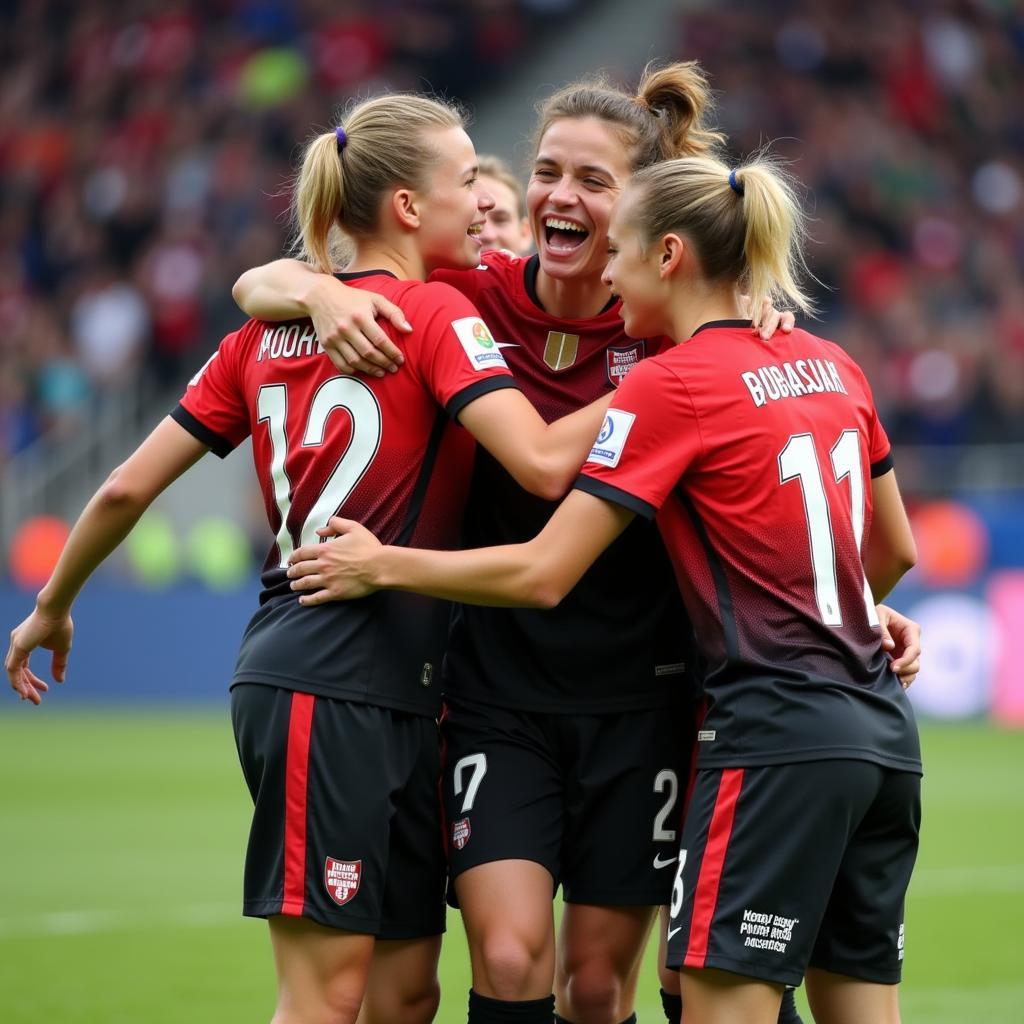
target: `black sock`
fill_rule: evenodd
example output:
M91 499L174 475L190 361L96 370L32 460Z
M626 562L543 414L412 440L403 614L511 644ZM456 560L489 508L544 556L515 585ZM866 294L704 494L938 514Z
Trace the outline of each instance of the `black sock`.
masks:
M662 1004L668 1024L681 1024L682 1012L682 998L680 994L671 994L662 989L660 992Z
M786 988L783 995L778 1020L778 1024L803 1024L796 1007L794 989Z
M467 1024L551 1024L554 1016L554 996L550 995L540 999L515 1001L500 1000L480 995L471 989L469 993L469 1011Z

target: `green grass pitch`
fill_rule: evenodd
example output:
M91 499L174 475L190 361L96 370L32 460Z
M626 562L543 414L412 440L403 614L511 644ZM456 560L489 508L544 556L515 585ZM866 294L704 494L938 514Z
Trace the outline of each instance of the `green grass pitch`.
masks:
M207 1024L269 1020L273 1004L273 974L264 925L238 916L240 879L249 803L238 770L226 711L62 712L58 693L40 710L11 703L0 712L0 1016L6 1024L52 1021L62 1024ZM907 1024L958 1024L967 1019L1002 1024L1024 1020L1024 971L1021 939L1024 922L1024 733L1002 732L982 725L930 726L923 729L926 764L923 845L907 913L907 962L902 1001ZM442 964L443 1003L438 1021L463 1022L469 975L460 923L453 913ZM653 964L649 963L637 1006L640 1024L662 1021Z

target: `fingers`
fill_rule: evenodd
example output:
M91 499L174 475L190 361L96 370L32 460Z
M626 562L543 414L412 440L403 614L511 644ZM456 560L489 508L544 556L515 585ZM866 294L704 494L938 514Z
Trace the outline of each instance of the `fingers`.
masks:
M290 566L287 572L287 576L294 581L303 580L311 576L320 574L323 567L321 563L315 558L298 562Z
M323 545L318 544L314 545L303 545L293 551L289 558L290 565L294 566L304 562L316 562L322 552Z
M761 321L759 334L762 340L766 340L770 339L778 328L780 322L781 314L773 308L767 310Z
M791 333L795 327L795 314L791 311L786 311L781 314L779 328L784 333Z
M888 620L880 620L881 636L881 643L884 650L890 652L894 650L896 645L888 627Z
M307 606L317 606L323 604L332 602L334 599L328 591L324 590L319 590L314 593L301 595L298 600L300 605Z
M400 308L382 296L376 295L375 300L377 315L390 321L393 326L404 333L411 333L413 329ZM394 355L388 353L389 357L400 363L404 362L404 358L400 352L385 335L386 345L381 347L386 351L388 347L394 348Z
M54 651L51 662L51 674L56 682L63 684L66 679L66 674L69 658L69 651Z
M320 590L324 588L326 584L325 576L316 571L316 566L305 575L293 578L290 586L293 591L300 592L308 592ZM308 565L313 563L305 563Z

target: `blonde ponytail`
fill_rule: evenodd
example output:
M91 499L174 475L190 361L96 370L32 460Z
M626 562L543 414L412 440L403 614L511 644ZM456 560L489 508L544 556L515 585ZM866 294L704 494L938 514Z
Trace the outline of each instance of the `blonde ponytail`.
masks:
M724 163L707 155L667 161L639 172L630 183L632 220L647 243L672 232L685 236L696 248L704 275L710 281L728 281L748 295L754 310L766 297L779 309L791 304L805 314L813 314L814 306L798 279L808 273L802 251L806 225L792 184L779 167L763 156L731 170Z
M337 129L315 136L306 147L293 194L293 209L296 226L295 252L323 272L331 272L339 266L345 236L355 238L368 236L377 229L381 202L388 189L398 187L420 188L440 154L427 136L432 131L465 125L459 109L431 98L410 94L391 94L367 100L353 106Z

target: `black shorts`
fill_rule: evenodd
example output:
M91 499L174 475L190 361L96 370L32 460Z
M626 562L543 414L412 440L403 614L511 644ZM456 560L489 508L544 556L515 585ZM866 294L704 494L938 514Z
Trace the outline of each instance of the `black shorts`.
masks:
M462 702L448 703L442 722L444 794L450 869L453 878L469 868L498 860L525 859L542 864L562 887L565 901L602 906L660 905L668 902L678 847L683 798L693 749L694 719L692 708L637 711L611 714L569 715L526 712Z
M920 776L857 760L834 760L762 767L702 770L698 773L683 831L680 866L673 889L667 962L669 967L717 968L771 982L798 986L808 965L866 981L887 984L899 983L902 968L904 898L917 854L920 817Z
M439 749L436 723L430 718L370 705L310 695L262 685L242 684L232 688L232 719L243 772L255 805L245 865L243 913L248 916L294 915L307 917L323 925L390 939L410 939L444 932L446 874L439 797Z

